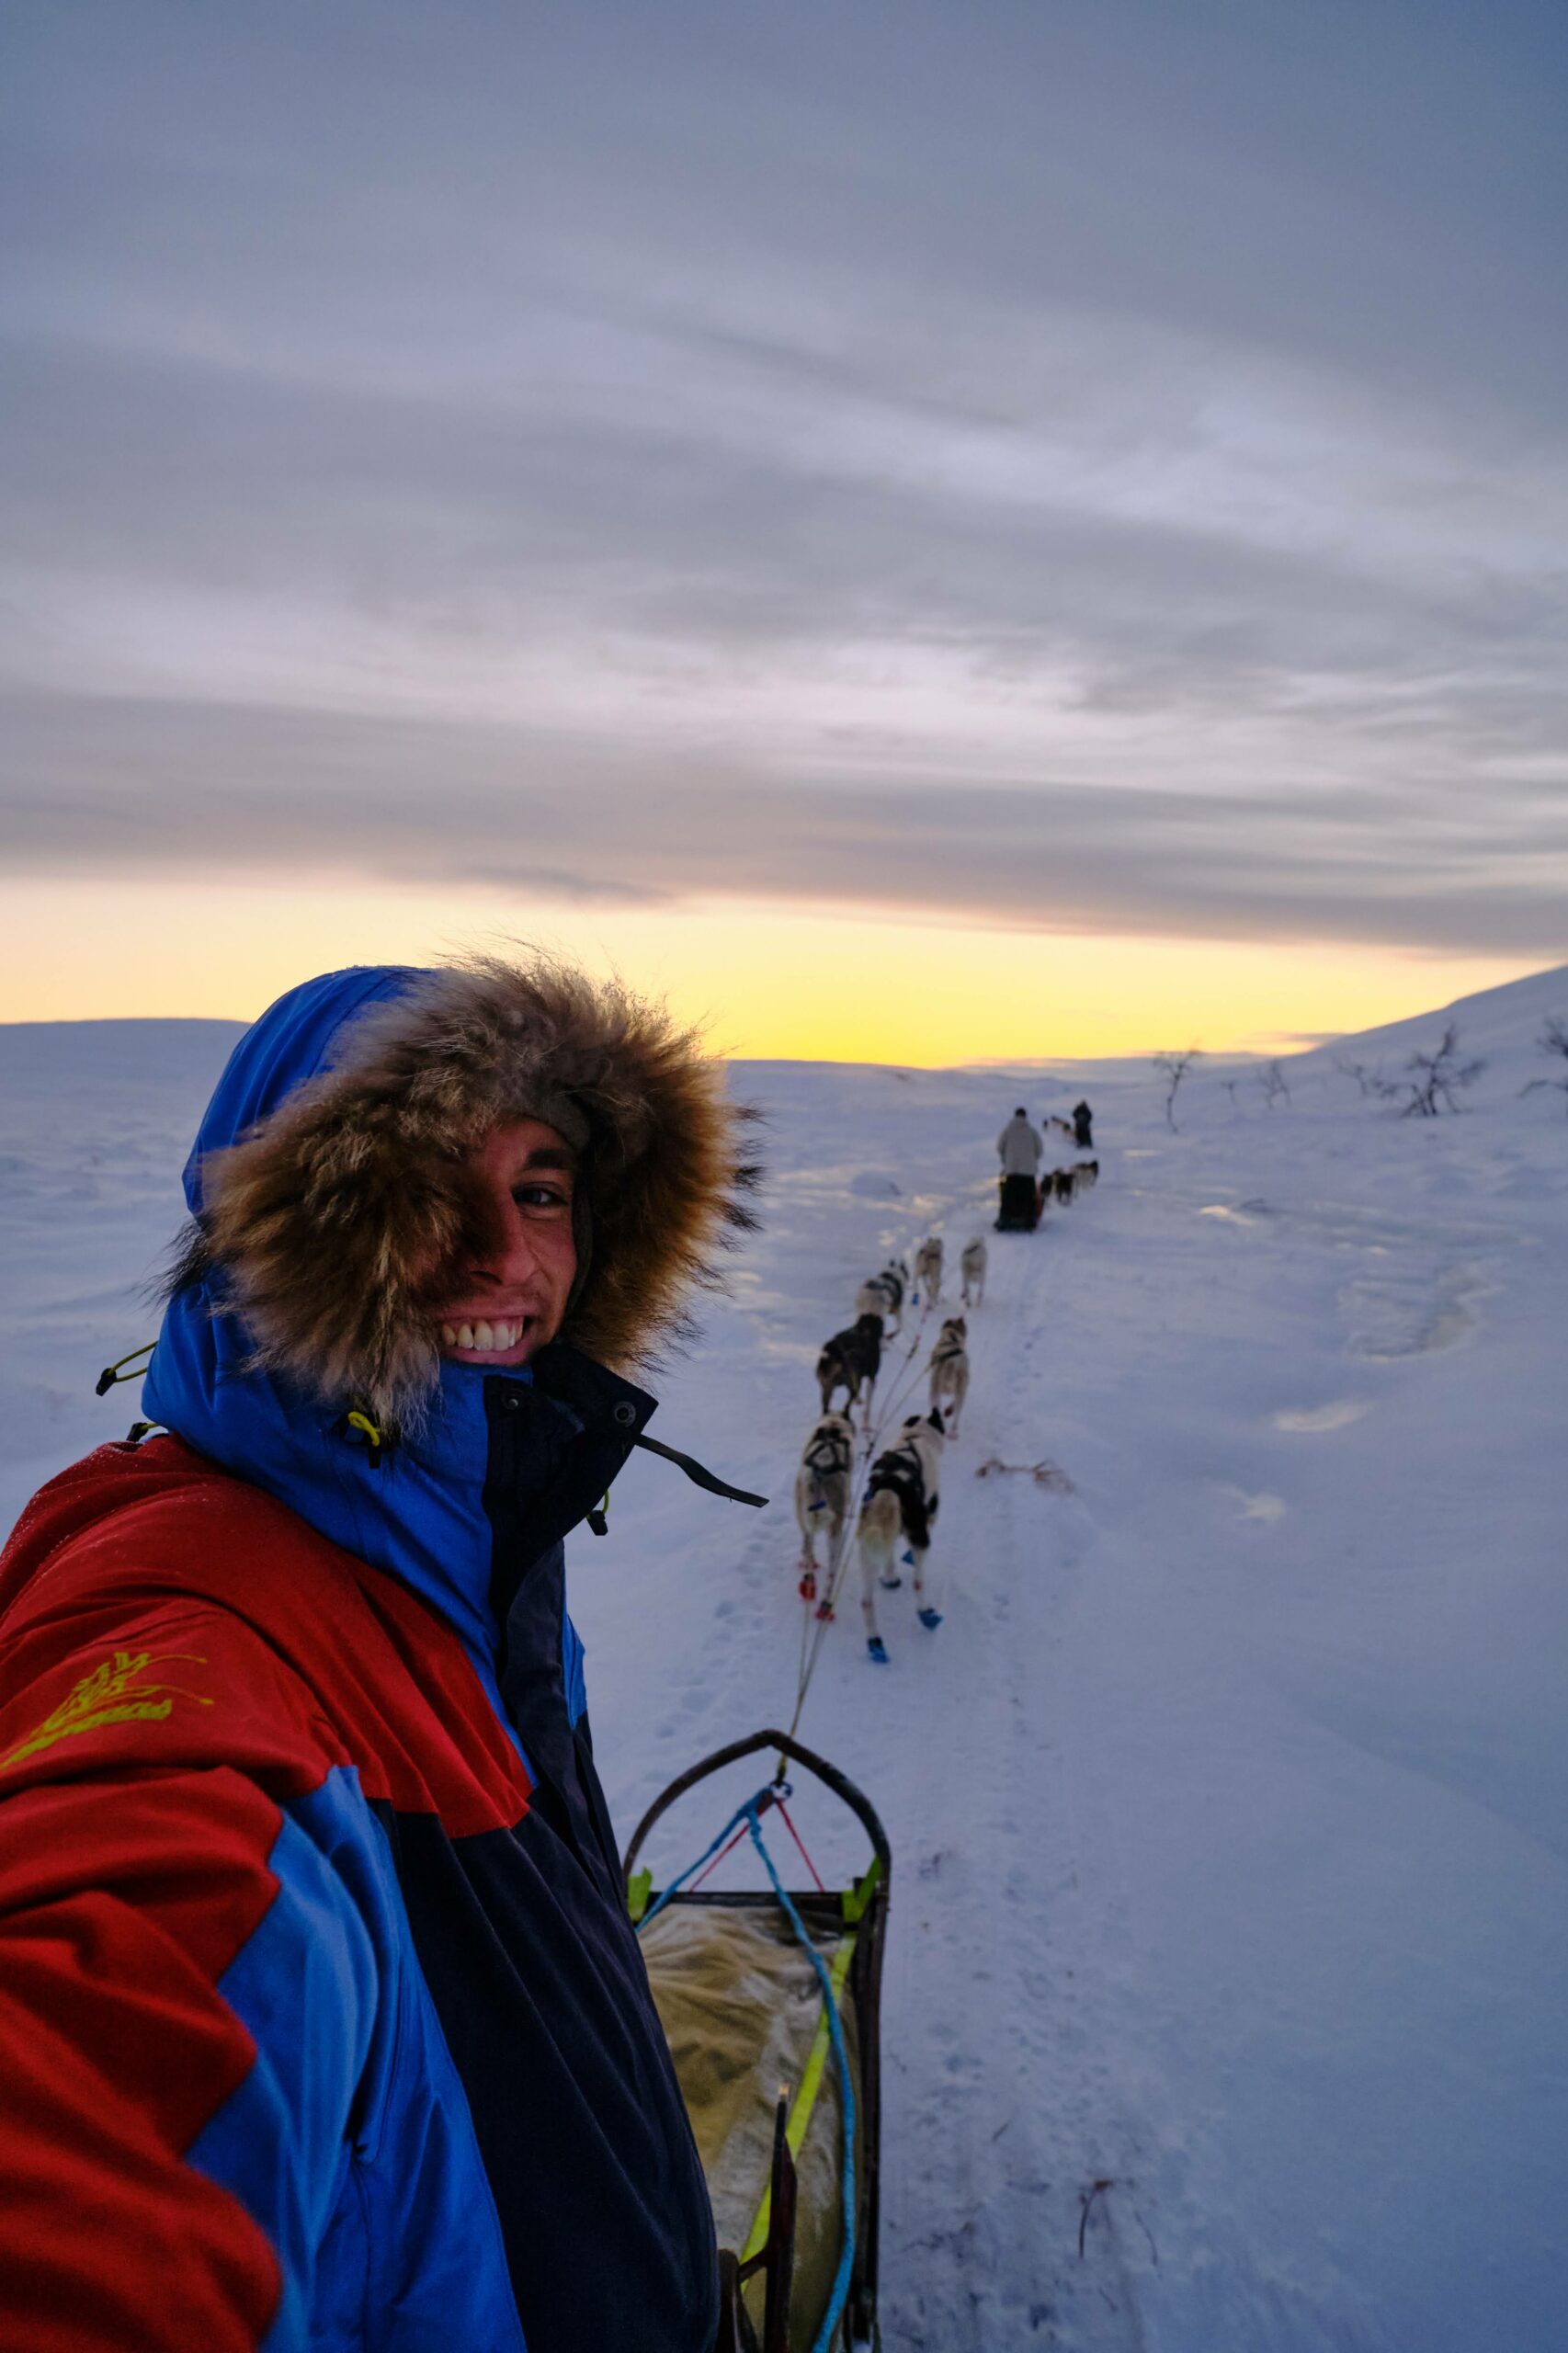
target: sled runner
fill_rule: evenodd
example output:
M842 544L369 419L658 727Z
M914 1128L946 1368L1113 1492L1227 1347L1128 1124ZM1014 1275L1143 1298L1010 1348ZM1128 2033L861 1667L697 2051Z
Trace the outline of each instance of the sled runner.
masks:
M722 2317L714 2353L841 2353L881 2343L876 2316L880 2133L880 1988L892 1857L885 1832L871 1804L842 1773L788 1735L766 1730L716 1752L671 1782L641 1821L625 1853L628 1900L709 2184L719 2240ZM651 1828L675 1802L710 1776L762 1751L777 1757L776 1779L733 1814L709 1848L661 1893L636 1861ZM860 1878L838 1892L823 1887L787 1812L786 1756L835 1794L863 1825L873 1851ZM731 1847L748 1840L767 1867L769 1888L710 1893L700 1882ZM817 1884L806 1891L787 1890L764 1841L763 1825L778 1813Z
M1040 1211L1040 1195L1036 1180L1028 1174L1003 1176L1000 1181L1000 1206L994 1231L1031 1231L1038 1225Z

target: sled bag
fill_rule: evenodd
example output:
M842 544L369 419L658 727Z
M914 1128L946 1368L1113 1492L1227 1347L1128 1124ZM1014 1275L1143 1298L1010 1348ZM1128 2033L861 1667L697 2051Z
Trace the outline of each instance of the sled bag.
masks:
M1038 1222L1040 1202L1038 1187L1034 1178L1027 1173L1002 1176L999 1224L1004 1229L1032 1229Z
M744 2246L769 2177L775 2105L781 2084L799 2087L824 2014L819 1982L781 1910L699 1900L671 1904L650 1924L641 1941L653 1995L669 2044L710 2191L719 2242L738 2251ZM842 2244L842 2114L835 2062L828 2055L799 2159L790 2339L791 2353L809 2353L827 2307ZM846 1986L841 1997L841 2015L859 2107L859 2032L854 2000ZM843 1929L812 1930L818 1949L830 1970ZM755 2325L760 2325L762 2280L757 2278L744 2290ZM858 2117L857 2160L865 2164Z

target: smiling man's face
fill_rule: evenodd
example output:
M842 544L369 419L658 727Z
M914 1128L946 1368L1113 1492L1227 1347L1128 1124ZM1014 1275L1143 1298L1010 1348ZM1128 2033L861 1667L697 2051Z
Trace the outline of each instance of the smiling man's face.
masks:
M556 1336L564 1316L577 1267L572 1205L577 1176L575 1156L556 1130L536 1120L519 1120L497 1129L471 1163L485 1210L485 1242L460 1269L436 1318L440 1353L448 1360L501 1369L521 1365Z

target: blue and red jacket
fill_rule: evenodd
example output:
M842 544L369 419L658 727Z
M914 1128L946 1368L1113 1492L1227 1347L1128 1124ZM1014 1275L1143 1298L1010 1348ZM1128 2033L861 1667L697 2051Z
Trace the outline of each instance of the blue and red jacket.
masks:
M715 2254L707 2191L623 1899L616 1846L592 1759L578 1644L565 1609L562 1538L608 1489L653 1402L569 1347L548 1347L521 1374L445 1367L441 1409L422 1440L389 1449L252 1369L234 1324L187 1293L171 1305L144 1399L167 1433L100 1449L39 1493L0 1559L0 2037L4 2056L0 2345L16 2353L706 2353L716 2322Z

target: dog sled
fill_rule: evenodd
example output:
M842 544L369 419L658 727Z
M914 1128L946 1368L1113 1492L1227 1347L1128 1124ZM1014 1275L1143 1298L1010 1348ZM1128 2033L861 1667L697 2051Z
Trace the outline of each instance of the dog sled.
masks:
M766 1730L712 1754L671 1782L640 1822L624 1856L628 1901L709 2184L719 2243L722 2318L714 2353L844 2353L881 2344L876 2310L880 2154L880 1997L891 1866L888 1837L870 1802L840 1771L786 1734ZM776 1779L733 1814L705 1853L661 1892L637 1859L654 1824L698 1785L749 1755L777 1755ZM820 1882L787 1811L786 1759L812 1776L858 1818L871 1845L868 1866L848 1887L835 1891ZM769 1887L713 1893L700 1883L732 1847L747 1840L766 1867ZM806 1890L786 1888L762 1835L762 1823L777 1812L817 1883Z
M1040 1190L1034 1176L1027 1174L1004 1175L1000 1180L1000 1205L994 1231L1034 1231L1040 1221L1041 1204Z

